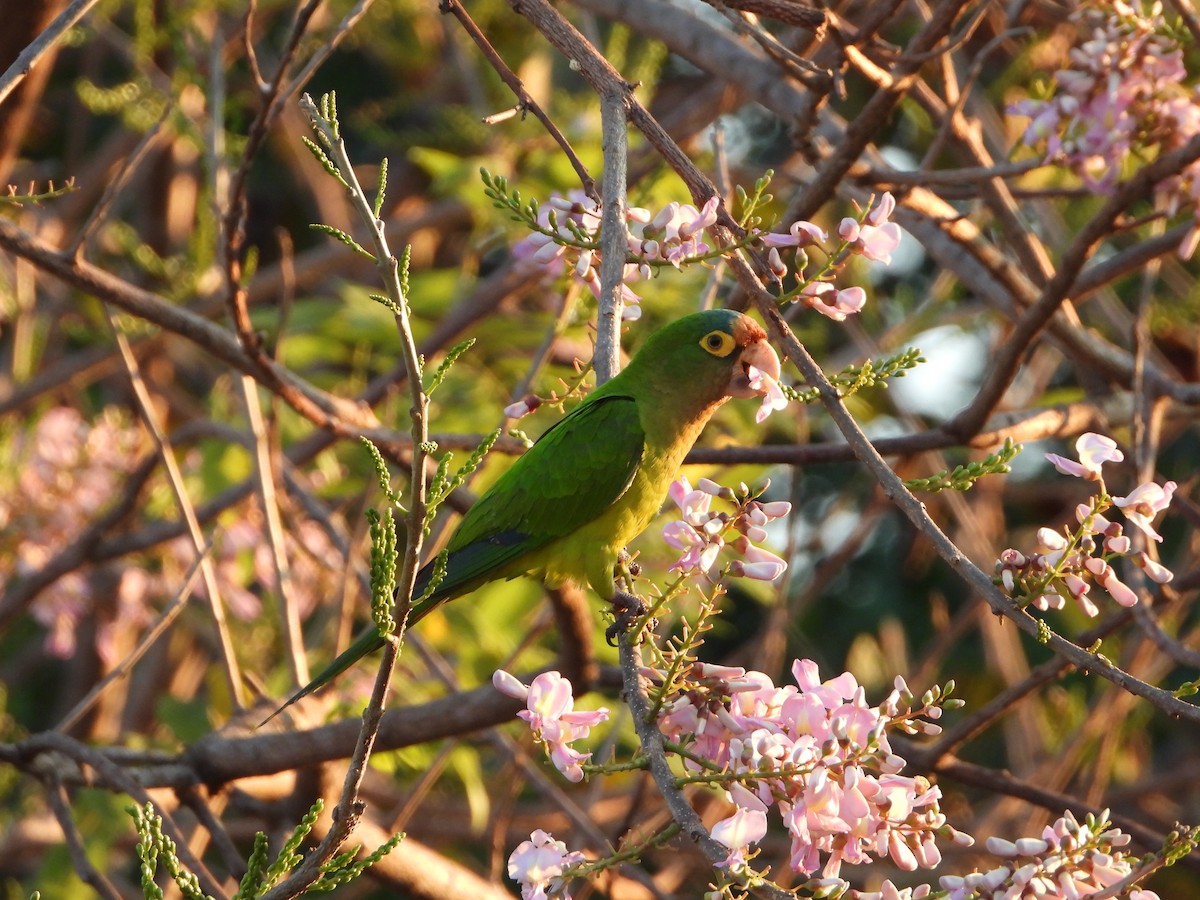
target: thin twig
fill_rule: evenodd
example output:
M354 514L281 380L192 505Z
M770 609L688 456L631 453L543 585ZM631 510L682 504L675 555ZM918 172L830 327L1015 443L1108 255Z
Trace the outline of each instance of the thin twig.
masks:
M0 77L0 105L4 102L10 94L32 69L76 23L80 21L95 4L98 0L74 0L48 25L38 37L23 50L4 73Z
M534 115L559 146L574 169L586 194L593 198L597 197L595 182L566 137L550 117L526 90L522 81L508 66L476 23L458 0L439 0L440 12L453 15L478 47L485 58L519 100L516 110L523 114L527 111Z
M70 798L63 783L56 775L52 774L45 779L47 803L62 829L65 843L74 869L81 879L95 890L99 896L105 900L121 900L121 893L90 861L84 839L75 823Z
M236 709L245 708L245 698L236 651L230 634L215 570L207 551L208 545L170 442L158 422L152 399L141 375L139 365L115 316L109 313L109 322L123 360L145 426L152 437L160 455L182 517L186 522L190 539L199 562L211 615L218 634L227 686Z
M133 667L157 641L183 610L190 598L203 561L211 557L212 544L205 545L204 553L193 560L183 579L181 588L163 610L135 647L61 719L53 730L66 732L82 718L110 685L129 674Z
M309 681L309 671L304 651L299 611L286 550L286 541L276 488L276 475L270 441L262 412L257 385L249 376L243 375L240 381L251 431L254 437L255 471L271 556L276 578L283 636L294 680L299 687Z
M361 220L370 227L375 260L393 309L408 372L418 377L409 377L413 445L410 472L405 547L396 580L398 634L389 636L384 646L372 694L363 718L339 799L332 815L334 823L318 845L288 878L265 895L270 899L299 895L322 874L322 866L336 854L355 828L365 808L359 795L382 720L389 687L403 637L419 561L426 508L427 400L420 377L421 367L408 316L408 300L401 285L400 264L388 245L384 222L375 216L373 207L359 183L344 144L331 121L325 118L306 94L300 102L314 129L321 135L334 163L347 186L349 197Z

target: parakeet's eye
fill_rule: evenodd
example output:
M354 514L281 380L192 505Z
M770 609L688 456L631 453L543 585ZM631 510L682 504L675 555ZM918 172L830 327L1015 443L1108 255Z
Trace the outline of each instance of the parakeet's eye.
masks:
M735 347L735 341L731 334L723 331L715 330L705 335L700 341L700 345L706 352L719 357L724 357L729 355Z

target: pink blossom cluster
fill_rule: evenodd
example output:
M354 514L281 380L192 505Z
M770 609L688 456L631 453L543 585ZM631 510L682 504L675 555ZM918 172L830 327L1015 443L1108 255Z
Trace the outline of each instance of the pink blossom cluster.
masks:
M20 473L15 487L0 492L0 582L38 571L80 536L117 497L142 449L139 431L111 407L90 423L72 407L58 407L48 410L16 447L14 470ZM95 650L106 663L115 663L121 655L120 631L149 624L153 607L174 596L181 588L181 576L197 558L189 538L178 538L163 548L173 567L125 562L70 570L44 589L31 607L32 616L46 628L46 653L64 659L76 653L79 623L86 618L95 623ZM260 591L277 583L273 557L258 507L250 504L213 535L212 560L223 602L237 618L252 619L261 613ZM289 528L286 539L298 607L302 616L333 590L343 568L341 557L317 522L305 518ZM206 593L202 580L195 585L197 596Z
M755 493L742 483L735 489L720 485L708 479L700 479L695 490L686 477L682 476L671 484L668 495L680 510L682 517L666 524L662 533L667 544L685 553L669 568L672 572L707 574L712 569L721 550L727 547L741 557L730 562L723 571L729 576L771 581L778 579L787 568L786 560L757 545L768 538L766 524L790 513L791 505L784 501L763 502L757 499L769 486L769 482ZM715 497L733 505L732 512L717 511L710 508Z
M628 283L652 277L652 266L668 264L676 268L709 254L710 247L700 239L704 229L715 223L719 197L713 196L701 210L690 204L671 202L655 213L640 207L629 207L626 211L628 260L624 269L622 291L626 306L622 316L630 321L640 317L640 297L628 287ZM516 258L543 269L552 277L564 274L569 263L571 276L598 297L600 288L599 271L600 253L597 247L602 213L598 203L580 191L572 191L566 198L554 194L538 208L537 221L539 229L516 244L512 250Z
M941 707L932 691L913 710L911 693L899 677L893 691L879 706L868 706L864 690L848 672L822 683L816 662L797 659L791 670L797 685L776 687L763 672L695 663L685 683L664 702L658 725L669 740L688 746L684 764L689 770L709 773L726 788L737 810L712 830L731 852L723 864L734 871L746 865L748 848L765 834L767 811L774 805L791 836L791 867L809 876L820 868L825 879L838 879L842 864L868 863L884 856L905 870L936 866L942 857L935 840L940 836L967 845L972 839L949 826L939 807L940 790L923 777L900 775L906 762L890 749L888 731L937 733ZM662 673L647 670L650 678L662 680Z
M1150 482L1138 486L1126 496L1109 497L1104 485L1101 467L1108 462L1120 462L1124 456L1110 437L1088 432L1076 439L1077 461L1054 454L1045 455L1059 472L1096 483L1101 493L1076 507L1077 528L1059 531L1045 527L1038 529L1035 549L1027 554L1012 548L1004 549L996 563L997 581L1010 596L1042 610L1061 609L1069 595L1088 616L1094 617L1100 611L1089 595L1096 584L1119 604L1128 608L1138 602L1137 594L1121 580L1112 563L1123 558L1142 570L1151 580L1164 585L1172 580L1173 573L1142 550L1135 550L1121 523L1111 521L1102 514L1115 505L1128 523L1156 542L1163 539L1153 526L1153 518L1168 507L1177 485L1171 480L1162 485Z
M518 712L518 716L528 722L535 739L544 744L547 753L555 767L571 782L578 783L585 777L581 765L591 757L591 753L580 753L571 746L574 741L588 738L591 727L608 719L608 709L603 707L593 711L574 710L572 684L557 671L543 672L528 686L506 671L498 670L493 674L493 685L499 692L526 702L527 708Z
M18 437L13 469L19 473L16 485L0 494L0 581L6 582L41 569L61 550L72 543L113 500L136 458L140 437L114 408L109 408L93 423L87 423L76 409L57 406L47 411L25 437ZM97 651L110 663L118 653L117 624L144 623L149 619L146 602L154 587L151 575L137 567L113 567L102 573L84 567L71 570L42 591L31 609L33 617L48 630L44 644L48 654L65 659L75 652L78 623L87 616L95 619ZM114 609L97 610L111 598L115 603Z
M838 288L831 278L851 254L888 264L901 239L900 227L889 220L896 205L891 193L885 193L861 215L841 219L833 245L824 229L802 219L791 224L787 232L753 232L746 242L767 249L769 269L782 283L791 273L797 283L785 298L805 305L838 322L862 310L867 296L861 287ZM638 206L627 209L627 253L622 286L626 320L640 318L640 298L628 284L651 277L655 266L669 265L676 268L712 256L712 247L700 240L703 230L716 223L719 197L711 197L700 210L691 204L671 202L656 213ZM597 245L602 212L596 201L575 190L566 197L554 195L537 207L536 231L513 246L514 257L555 277L568 273L598 297L600 252ZM815 274L805 274L809 263L807 250L818 245L829 261Z
M509 857L507 868L509 877L520 885L523 900L547 900L551 898L570 900L570 894L566 891L564 874L569 867L577 865L586 860L580 851L568 851L565 843L555 839L548 833L539 829L531 833L530 839L521 843Z
M837 228L838 241L831 247L824 246L830 241L828 234L816 224L802 219L792 223L786 233L765 233L760 236L764 246L768 248L768 268L783 284L791 273L800 286L788 297L837 322L861 311L866 302L866 292L860 287L838 288L831 279L848 257L857 254L873 261L889 264L901 240L901 229L889 220L895 209L895 200L891 192L886 192L859 217L844 217ZM810 264L808 250L814 246L823 249L827 263L813 275L805 274ZM791 250L790 265L780 250Z
M1107 810L1097 818L1090 816L1081 824L1068 810L1063 816L1043 830L1040 838L1022 838L1015 842L993 837L986 841L988 852L1004 861L988 872L959 876L943 876L938 880L948 900L970 900L977 897L1039 897L1075 900L1097 894L1129 876L1138 860L1121 850L1131 841L1129 835L1109 826ZM1128 895L1131 900L1159 900L1158 895L1148 890L1134 890Z
M1010 106L1009 112L1030 118L1020 141L1031 148L1045 145L1045 162L1068 165L1094 192L1111 193L1121 173L1139 157L1150 156L1181 146L1200 132L1200 90L1187 83L1183 49L1178 39L1166 32L1161 2L1143 7L1121 0L1095 3L1075 14L1089 35L1079 46L1070 49L1068 67L1056 72L1056 92L1046 100L1025 99ZM1178 176L1160 184L1158 190L1171 209L1200 200L1200 162L1192 163ZM1200 218L1180 248L1181 255L1190 256L1200 239Z

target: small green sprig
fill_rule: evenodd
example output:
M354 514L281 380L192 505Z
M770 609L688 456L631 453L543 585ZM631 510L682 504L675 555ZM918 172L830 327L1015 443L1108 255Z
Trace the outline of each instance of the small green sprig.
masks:
M269 840L265 832L256 832L253 848L247 863L247 870L240 881L238 890L234 895L233 900L250 900L260 894L265 888L264 881L267 871L269 848Z
M750 230L760 227L762 219L754 214L759 208L771 202L774 197L766 190L774 174L773 170L769 169L755 182L753 193L749 193L740 185L736 186L737 205L740 212L737 221L739 226L746 230Z
M0 194L0 205L7 205L19 208L27 204L38 205L45 201L55 199L72 192L76 189L74 177L69 177L65 183L57 187L52 180L48 182L45 190L41 191L37 190L36 184L31 182L24 193L18 193L17 185L7 184L7 193Z
M881 360L866 359L862 364L848 366L841 371L829 377L830 382L839 392L840 396L845 397L867 388L878 386L886 388L890 379L903 377L908 371L926 362L919 348L910 347ZM815 388L797 388L781 385L789 399L808 404L819 400L819 391Z
M267 870L267 885L272 885L304 859L298 851L316 823L324 807L323 799L318 798L294 829L277 856L275 861Z
M661 648L656 650L653 642L647 642L647 649L651 651L653 658L651 665L660 672L662 679L661 684L655 685L650 692L650 715L655 718L671 696L679 692L681 681L686 678L693 665L698 659L698 651L705 641L704 635L713 628L723 590L719 585L715 585L711 595L701 592L698 610L694 622L683 617L680 624L680 633L665 640ZM682 592L684 579L683 575L665 592L664 597L669 597ZM652 613L662 605L656 603L644 621L650 619Z
M212 900L201 889L197 877L180 863L175 842L162 832L162 817L156 814L152 803L148 802L143 806L130 806L126 808L133 819L139 838L136 850L140 862L141 882L144 896L153 900L161 900L165 894L154 880L160 860L182 893L189 900Z
M1165 866L1171 866L1188 856L1200 845L1200 826L1194 826L1188 827L1178 824L1165 838L1161 852L1161 857Z
M366 511L371 542L370 559L370 582L372 594L372 614L379 632L385 636L392 634L396 626L392 612L394 603L395 575L398 560L397 549L396 524L391 506L382 513L372 508Z
M414 599L413 604L414 606L431 596L435 592L446 577L449 553L448 549L443 549L434 558L432 570L425 590L420 597Z
M439 461L437 469L428 489L425 522L424 521L425 537L429 534L437 510L452 491L464 484L467 479L482 463L485 457L501 434L499 427L485 436L466 461L452 476L450 472L450 466L453 460L453 452L447 452Z
M362 246L347 233L335 227L318 223L313 223L308 226L313 230L330 236L349 247L357 253L375 262L376 258L372 253Z
M386 194L388 167L388 160L385 156L381 161L380 166L375 200L372 208L374 216L378 219L381 213Z
M355 879L367 869L392 851L405 837L404 833L397 833L375 850L360 860L356 858L362 847L356 847L334 857L321 867L321 874L307 890L318 892L328 892Z
M1172 694L1175 698L1180 699L1200 693L1200 680L1186 681L1181 684L1172 691Z
M535 198L527 202L522 199L519 189L511 187L507 177L492 174L485 168L480 168L480 176L484 186L484 194L491 200L496 208L507 211L512 219L540 231L545 231L538 223L539 205Z
M423 384L423 388L426 395L431 395L436 388L443 382L451 367L458 359L474 345L476 338L469 338L453 346L447 353L444 359L433 373Z
M611 855L599 860L589 860L570 867L564 871L564 879L589 877L618 867L626 863L637 862L649 851L665 846L683 830L677 823L671 823L652 832L644 837L623 841L622 846Z
M542 224L540 220L540 205L534 197L525 202L519 190L511 187L508 179L503 176L493 175L485 168L480 168L480 175L484 185L484 192L496 208L506 211L512 219L530 230L551 237L557 243L579 249L598 249L599 243L577 223L568 218L560 222L556 210L550 209L547 214L547 224ZM560 232L563 228L570 234L569 238Z
M380 450L367 436L360 436L360 441L370 454L376 473L380 489L390 503L400 508L400 494L392 488L390 472Z
M328 121L332 135L334 141L340 140L340 123L338 118L336 102L336 91L331 91L322 95L319 104L319 111L322 117Z
M399 288L403 298L408 298L410 291L410 286L409 282L411 262L412 248L411 244L406 244L399 258L398 275Z
M968 491L982 478L989 475L1008 474L1011 470L1009 463L1022 449L1022 445L1014 443L1009 437L1000 449L981 460L958 466L952 471L946 470L923 479L910 479L903 482L909 490L935 493L944 490Z
M322 167L344 187L348 189L349 185L334 162L328 155L323 147L315 141L305 136L301 136L302 142Z
M399 302L385 294L371 293L367 294L371 299L379 303L389 310L395 316L399 317L405 315L405 310L402 305L409 292L409 275L411 259L411 245L406 245L398 260L398 280L400 295Z

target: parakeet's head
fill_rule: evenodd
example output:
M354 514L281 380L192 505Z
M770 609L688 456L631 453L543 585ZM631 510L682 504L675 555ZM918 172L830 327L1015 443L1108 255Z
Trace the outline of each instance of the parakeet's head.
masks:
M653 383L659 392L668 396L673 395L706 405L719 402L729 397L749 398L762 393L761 389L751 384L751 367L777 381L780 374L780 361L768 342L765 330L748 316L732 310L718 309L691 314L663 327L649 337L629 367Z

